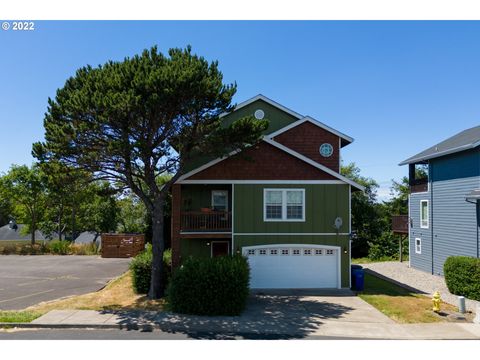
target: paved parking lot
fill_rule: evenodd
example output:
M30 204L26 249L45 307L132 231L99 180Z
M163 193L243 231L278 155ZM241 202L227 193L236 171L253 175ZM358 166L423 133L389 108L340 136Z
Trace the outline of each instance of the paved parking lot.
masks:
M22 309L40 302L51 300L67 296L76 295L92 292L100 289L110 280L120 275L127 270L130 259L115 259L107 258L103 259L98 256L62 256L44 255L30 256L6 255L0 257L0 310L11 310Z

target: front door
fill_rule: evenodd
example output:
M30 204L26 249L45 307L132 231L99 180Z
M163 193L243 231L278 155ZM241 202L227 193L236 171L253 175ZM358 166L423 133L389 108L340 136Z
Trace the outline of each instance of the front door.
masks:
M212 247L212 252L211 250L212 257L221 256L225 256L229 254L229 242L227 241L212 241L211 245Z

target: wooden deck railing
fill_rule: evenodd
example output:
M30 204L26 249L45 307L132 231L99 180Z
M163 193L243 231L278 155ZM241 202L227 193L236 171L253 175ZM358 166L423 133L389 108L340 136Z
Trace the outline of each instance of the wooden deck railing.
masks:
M191 211L187 212L181 212L181 231L188 232L200 232L204 231L206 232L210 231L215 232L226 232L231 231L231 212L217 211L206 212L196 211Z
M409 224L409 219L408 215L395 215L393 216L392 217L392 230L394 233L407 234L408 234Z

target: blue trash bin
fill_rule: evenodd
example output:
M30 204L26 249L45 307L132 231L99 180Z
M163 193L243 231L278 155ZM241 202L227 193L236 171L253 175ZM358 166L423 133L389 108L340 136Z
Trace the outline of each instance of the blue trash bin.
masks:
M352 290L359 291L363 291L364 287L364 271L362 266L358 265L351 265L351 272L352 286Z

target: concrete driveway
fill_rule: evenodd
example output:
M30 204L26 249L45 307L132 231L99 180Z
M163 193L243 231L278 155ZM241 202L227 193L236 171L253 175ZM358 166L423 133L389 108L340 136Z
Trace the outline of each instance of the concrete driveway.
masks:
M28 256L6 255L0 257L0 310L15 310L25 308L43 301L53 300L62 297L87 293L99 290L110 280L120 275L127 270L130 259L119 259L101 258L97 256L60 256L44 255Z

